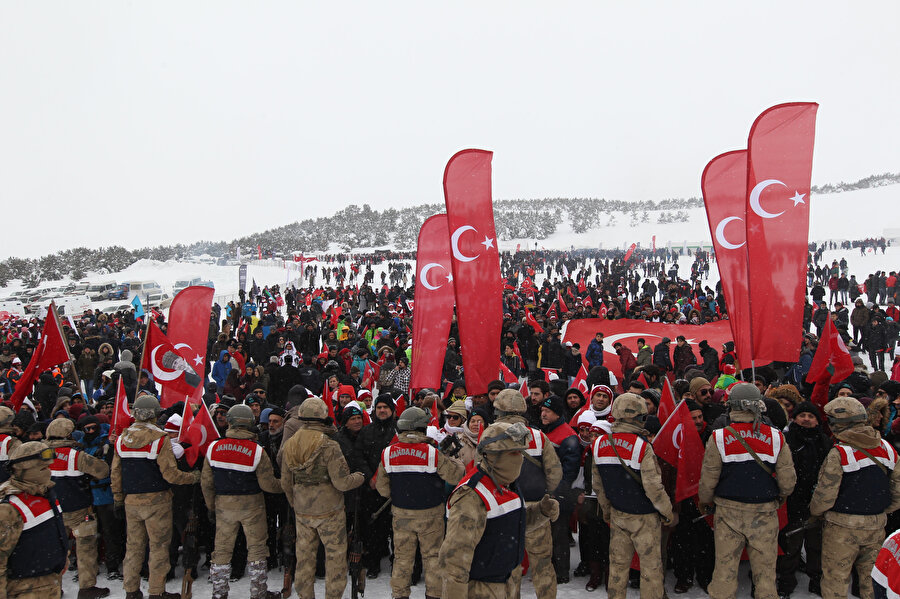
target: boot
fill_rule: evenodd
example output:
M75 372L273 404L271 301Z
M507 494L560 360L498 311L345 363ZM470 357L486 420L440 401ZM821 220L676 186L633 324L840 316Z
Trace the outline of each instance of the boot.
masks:
M126 592L125 599L143 599L143 595L141 591L137 590L138 591L134 591Z
M227 599L229 591L229 580L231 572L231 564L210 564L210 581L212 585L212 599Z
M583 561L578 564L573 573L573 577L580 577L587 576L590 571L589 567L589 563Z
M79 589L77 596L77 599L97 599L108 596L111 591L107 588L103 588L95 586L87 588Z
M181 593L173 593L166 591L164 591L160 594L149 595L149 599L181 599Z
M808 588L808 592L821 597L821 585L820 578L816 577L811 577L809 581Z
M265 560L260 560L248 563L248 571L250 578L250 599L273 599L280 597L281 593L271 592L267 590L267 572Z
M585 587L585 590L591 592L595 590L605 583L607 578L607 569L600 561L592 561L589 563L590 577Z

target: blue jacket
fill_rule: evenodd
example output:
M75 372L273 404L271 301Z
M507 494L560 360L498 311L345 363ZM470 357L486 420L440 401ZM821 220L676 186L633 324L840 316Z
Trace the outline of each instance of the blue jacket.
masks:
M232 368L230 360L223 362L222 358L227 355L230 357L230 353L226 350L222 350L216 362L212 368L211 375L217 386L217 390L220 395L223 391L227 377Z
M83 450L85 453L102 460L111 465L112 460L112 456L115 450L110 444L108 437L110 426L109 424L100 424L100 434L89 444L85 444L82 438ZM108 477L98 480L90 480L90 486L93 497L93 505L109 505L113 504L113 497L110 478Z
M598 366L602 366L604 357L603 354L603 345L596 340L596 338L591 340L586 353L585 356L588 362L588 369Z

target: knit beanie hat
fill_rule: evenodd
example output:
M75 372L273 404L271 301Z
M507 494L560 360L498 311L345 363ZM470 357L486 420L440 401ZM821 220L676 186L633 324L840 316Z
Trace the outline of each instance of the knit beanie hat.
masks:
M542 402L541 406L549 409L559 416L563 415L564 409L564 404L563 400L559 397L555 395L550 395Z
M373 404L373 410L376 409L379 404L382 403L386 405L390 408L393 413L396 409L392 396L388 393L381 393L375 400Z
M696 377L690 381L690 385L689 389L690 393L696 397L697 392L704 386L710 386L710 382L706 378L702 377Z
M819 422L821 422L821 416L818 408L812 403L808 401L804 401L799 403L798 403L793 411L792 416L795 418L799 415L803 413L810 413L814 415Z

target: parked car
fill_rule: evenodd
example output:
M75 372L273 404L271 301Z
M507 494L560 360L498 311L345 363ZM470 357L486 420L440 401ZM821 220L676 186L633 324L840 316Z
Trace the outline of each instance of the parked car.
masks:
M166 308L171 304L172 300L171 296L167 292L157 291L159 292L150 293L147 297L146 307Z
M129 296L130 289L128 284L120 284L115 287L107 292L106 299L109 300L123 300L128 298Z
M100 283L92 284L87 288L86 293L91 301L102 301L107 299L107 295L109 291L116 287L116 281L107 281Z
M181 291L188 287L195 286L204 286L212 288L214 287L213 281L203 280L199 277L195 277L190 279L178 280L175 283L173 290L173 295L177 295Z
M118 304L120 305L109 306L102 309L102 312L109 315L114 314L118 312L128 312L134 308L131 304Z

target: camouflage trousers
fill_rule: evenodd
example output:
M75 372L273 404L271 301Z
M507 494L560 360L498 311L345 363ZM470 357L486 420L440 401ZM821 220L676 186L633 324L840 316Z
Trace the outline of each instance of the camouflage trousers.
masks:
M91 508L87 507L77 511L64 513L63 518L67 533L72 532L76 542L76 553L79 582L79 588L83 589L95 586L98 572L98 558L97 537L98 527ZM85 520L90 515L90 521Z
M663 582L664 578L661 555L661 522L658 513L644 514L630 514L611 508L610 525L608 599L625 599L632 557L636 551L640 560L640 595L642 599L662 599L664 592Z
M346 516L344 510L341 509L330 514L316 517L296 515L296 555L295 588L300 599L314 599L314 592L316 557L319 541L325 546L326 599L341 599L348 579L347 541Z
M160 595L165 591L166 577L170 567L169 558L169 548L172 532L171 495L168 500L145 505L129 504L126 499L125 507L127 528L125 557L123 563L123 587L126 592L138 591L140 587L140 573L149 539L149 594Z
M227 564L231 562L234 545L241 527L246 538L248 563L262 560L268 557L266 509L262 493L253 495L233 496L217 496L216 501L216 514L215 543L211 558L212 564Z
M417 543L421 553L426 584L425 595L431 597L440 597L442 584L438 564L438 555L444 536L444 504L434 508L419 510L392 508L393 520L394 558L390 582L393 597L409 597L411 578L414 565Z
M45 575L38 577L18 579L7 579L6 596L10 599L57 599L61 596L60 575L54 573Z
M716 562L712 580L708 586L709 596L713 599L735 599L738 583L738 573L742 552L746 548L751 567L756 599L776 599L777 595L775 582L777 556L778 519L776 511L766 512L744 511L717 504L715 513L714 532Z
M515 593L509 581L506 583L490 583L478 581L468 581L468 599L518 599L519 595Z
M859 575L859 595L861 599L873 599L874 593L871 578L871 572L877 556L885 537L884 529L866 530L845 527L826 521L823 529L821 590L823 599L847 598L852 569L855 566Z
M525 544L528 560L528 564L537 599L555 599L557 592L556 572L552 564L552 553L553 547L551 522L545 518L540 524L533 528L526 530ZM522 565L515 567L510 577L512 596L519 597L521 593Z

